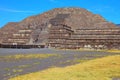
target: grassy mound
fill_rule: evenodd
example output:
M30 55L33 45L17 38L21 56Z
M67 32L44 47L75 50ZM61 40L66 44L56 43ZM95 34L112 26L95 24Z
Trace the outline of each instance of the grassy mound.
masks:
M120 55L115 55L117 56L110 56L98 59L93 60L83 63L71 66L70 66L63 68L54 68L46 70L39 72L32 73L20 76L13 78L9 79L12 80L110 80L114 77L120 77Z

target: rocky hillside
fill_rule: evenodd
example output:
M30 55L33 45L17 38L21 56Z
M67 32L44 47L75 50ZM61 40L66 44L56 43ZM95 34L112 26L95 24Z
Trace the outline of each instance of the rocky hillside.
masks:
M80 8L58 8L51 10L42 14L37 15L29 17L20 22L16 23L9 23L6 25L1 29L0 30L0 42L7 40L10 36L11 38L13 33L17 33L19 30L24 29L31 29L32 31L30 38L30 39L37 40L37 43L39 43L45 40L47 38L45 37L48 33L47 32L48 25L49 27L50 20L56 17L56 15L63 14L67 15L67 18L66 16L65 21L64 24L71 27L73 30L83 28L81 29L85 28L89 29L96 28L113 28L117 26L112 23L108 22L102 17L100 15L94 14L84 9ZM65 17L65 16L61 16L61 17Z

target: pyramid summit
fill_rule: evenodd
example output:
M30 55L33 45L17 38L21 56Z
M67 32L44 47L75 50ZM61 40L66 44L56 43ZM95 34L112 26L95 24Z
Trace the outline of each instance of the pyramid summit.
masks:
M113 48L115 47L120 48L117 44L120 44L120 28L118 27L114 24L105 20L103 17L97 14L93 14L93 13L85 9L81 8L57 8L47 12L34 16L29 17L20 22L16 23L13 22L6 25L1 29L0 30L0 38L1 36L0 42L1 44L14 45L12 44L23 45L43 45L51 47L62 48L71 48L76 48L87 47L95 48L96 46L100 48L108 48L108 47L112 41L114 45L113 45L109 48ZM62 43L66 43L67 41L67 45Z

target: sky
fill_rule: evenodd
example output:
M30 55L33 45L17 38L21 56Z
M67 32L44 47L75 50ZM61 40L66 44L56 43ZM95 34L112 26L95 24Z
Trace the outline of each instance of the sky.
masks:
M40 14L44 12L48 11L55 8L72 7L77 7L84 8L94 13L95 14L99 14L104 17L107 21L112 22L116 24L120 24L120 0L0 0L0 28L2 27L9 22L18 22L30 16Z

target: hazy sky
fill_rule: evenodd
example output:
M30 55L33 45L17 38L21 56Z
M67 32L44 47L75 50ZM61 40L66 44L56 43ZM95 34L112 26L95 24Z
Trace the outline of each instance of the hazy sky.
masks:
M109 21L114 23L116 24L120 23L120 0L0 0L0 27L4 26L6 23L11 22L15 22L23 20L23 19L28 17L29 16L35 15L38 14L45 12L54 8L67 7L79 7L84 8L94 13L102 15L103 17Z

